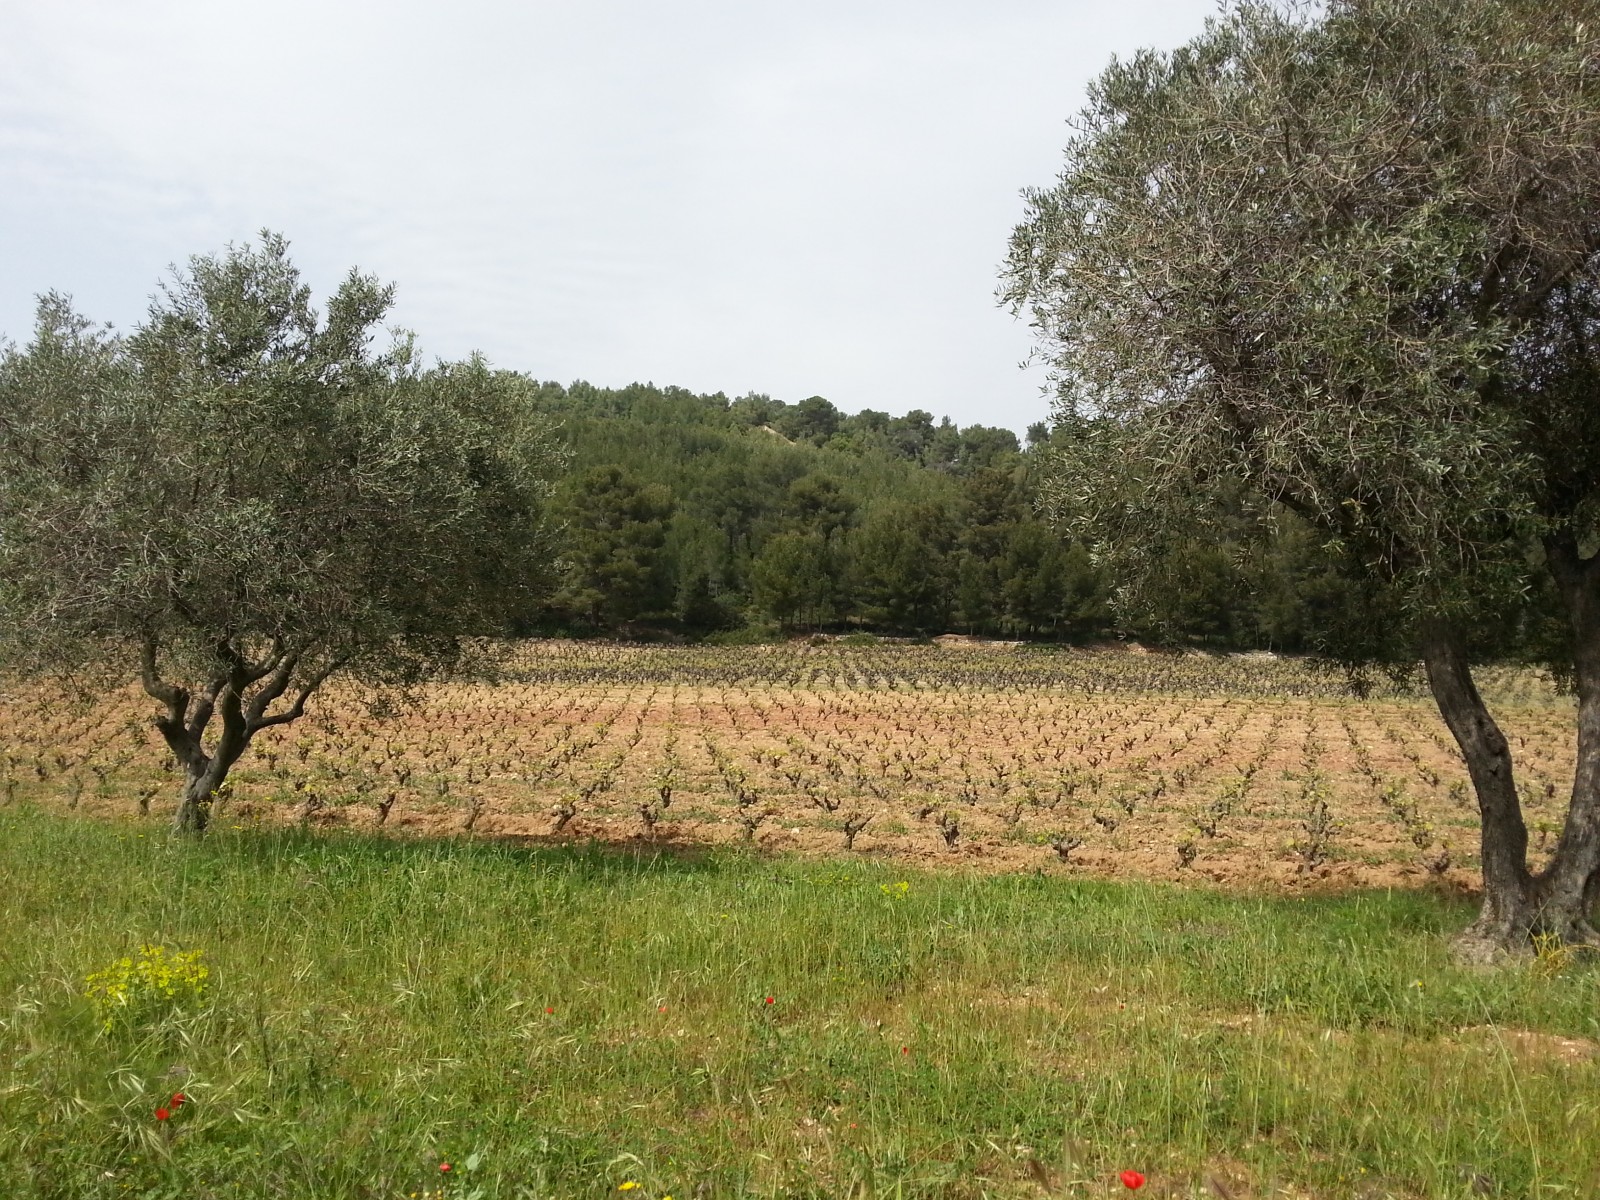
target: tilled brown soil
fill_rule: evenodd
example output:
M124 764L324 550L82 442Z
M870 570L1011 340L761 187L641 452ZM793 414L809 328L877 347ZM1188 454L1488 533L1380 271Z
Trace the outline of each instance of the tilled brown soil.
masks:
M1456 750L1427 697L1393 691L1360 701L1301 663L1096 652L1041 654L1022 647L804 647L673 650L541 642L523 647L502 681L435 685L394 716L372 716L350 688L330 690L307 719L260 735L217 804L222 824L287 821L385 828L405 835L502 837L542 843L589 839L680 847L746 843L770 852L858 856L923 867L1197 881L1251 888L1438 886L1470 890L1476 876L1477 815ZM8 794L101 812L163 816L177 793L168 755L148 725L153 703L131 688L86 706L43 684L13 683L3 694ZM1512 737L1535 846L1553 846L1571 770L1571 704L1529 673L1495 672L1488 681L1497 710Z

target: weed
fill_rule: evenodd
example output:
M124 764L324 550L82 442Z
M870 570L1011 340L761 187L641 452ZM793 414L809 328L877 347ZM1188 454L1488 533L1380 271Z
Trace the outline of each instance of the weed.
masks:
M163 1016L187 1002L198 1002L203 998L209 973L199 950L169 952L163 944L144 944L135 955L122 957L109 966L86 975L83 995L91 1004L103 1031L108 1032L119 1026L136 1027Z

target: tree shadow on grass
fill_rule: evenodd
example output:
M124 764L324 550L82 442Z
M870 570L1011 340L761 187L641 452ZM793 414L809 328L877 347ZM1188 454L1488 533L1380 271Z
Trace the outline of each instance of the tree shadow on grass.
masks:
M284 827L218 831L206 841L229 857L259 861L358 858L362 864L382 866L448 860L489 866L502 865L564 875L586 882L637 876L719 877L762 856L745 850L694 842L660 841L615 842L596 839L575 840L537 834L426 836L403 836L338 827L311 828Z

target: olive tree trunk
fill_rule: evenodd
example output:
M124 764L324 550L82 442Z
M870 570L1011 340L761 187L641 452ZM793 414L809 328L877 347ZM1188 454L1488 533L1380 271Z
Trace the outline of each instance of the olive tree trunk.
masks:
M1479 919L1461 937L1456 948L1463 957L1480 961L1526 950L1536 935L1553 935L1566 944L1600 947L1592 918L1600 892L1600 557L1581 558L1571 540L1551 540L1546 554L1574 633L1574 669L1578 703L1576 767L1567 817L1553 856L1542 872L1531 871L1527 857L1528 838L1507 740L1476 689L1462 638L1445 622L1433 622L1423 630L1422 647L1428 681L1441 714L1462 751L1477 797L1481 816L1481 856L1484 891Z
M142 646L142 681L145 692L162 703L165 711L153 722L185 774L179 802L173 818L174 832L198 835L205 833L215 796L256 733L271 726L290 723L303 715L307 699L346 660L331 656L316 671L300 678L291 703L279 712L270 712L271 706L290 691L303 655L276 642L262 661L251 661L225 642L216 647L221 668L198 692L162 679L157 670L157 640L147 635ZM204 736L215 718L221 725L213 745L208 747Z
M185 777L178 806L173 815L173 832L200 835L208 828L211 807L221 783L212 781L209 770L202 770L196 773L186 766Z
M169 716L156 719L156 724L183 770L184 781L173 819L174 832L198 835L205 833L215 797L232 767L247 747L253 732L243 713L232 679L217 687L208 687L196 706L199 719L174 720ZM214 747L208 752L201 739L211 712L217 708L222 711L222 730Z
M1600 936L1589 924L1600 896L1600 553L1581 558L1571 533L1547 540L1547 558L1569 617L1573 638L1573 667L1577 700L1576 757L1572 795L1567 817L1554 857L1544 875L1547 904L1581 914L1584 922L1569 939L1600 946Z

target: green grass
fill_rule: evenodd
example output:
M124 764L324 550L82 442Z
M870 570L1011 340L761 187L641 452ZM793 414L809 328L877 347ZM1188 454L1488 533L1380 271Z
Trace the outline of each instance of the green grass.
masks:
M12 805L0 822L0 1194L9 1197L409 1197L439 1190L458 1198L622 1195L637 1196L1040 1196L1027 1165L1036 1158L1066 1195L1109 1196L1123 1167L1148 1174L1147 1196L1196 1196L1212 1171L1239 1196L1347 1196L1594 1195L1600 1188L1600 1066L1529 1056L1511 1029L1600 1037L1600 973L1578 968L1549 978L1523 967L1473 974L1448 965L1444 936L1471 918L1462 905L1419 893L1304 900L1048 879L895 874L869 864L510 848L480 841L424 842L222 829L201 845L174 843L155 826L94 822ZM201 950L212 971L204 1001L104 1035L83 993L83 979L144 943ZM163 1125L153 1110L179 1088L192 1099Z

